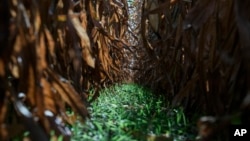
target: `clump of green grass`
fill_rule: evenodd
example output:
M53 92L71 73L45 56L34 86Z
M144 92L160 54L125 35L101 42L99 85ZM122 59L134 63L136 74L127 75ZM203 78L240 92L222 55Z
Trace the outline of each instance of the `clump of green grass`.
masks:
M100 96L97 100L93 102L89 108L91 115L91 119L87 120L85 124L77 123L72 127L73 134L73 141L83 140L94 141L125 141L148 140L155 140L159 137L164 141L164 138L166 141L175 140L183 140L186 138L188 127L188 122L183 112L182 108L171 108L167 102L161 97L157 97L148 89L138 85L134 84L122 84L120 85L116 85L105 89L101 91Z

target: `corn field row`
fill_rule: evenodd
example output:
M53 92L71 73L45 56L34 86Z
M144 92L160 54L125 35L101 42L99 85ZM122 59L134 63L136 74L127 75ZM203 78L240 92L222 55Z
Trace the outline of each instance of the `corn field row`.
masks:
M89 115L87 110L89 90L94 90L94 96L90 101L97 99L99 90L112 84L126 81L142 84L165 96L175 106L180 105L184 107L187 114L191 116L195 113L203 113L214 116L216 123L208 120L202 120L198 121L199 134L204 138L208 138L218 130L224 129L231 121L235 115L239 115L243 123L250 123L250 117L249 113L250 107L249 93L250 83L250 66L249 62L250 46L250 27L249 22L250 2L246 0L239 1L234 0L106 0L1 0L0 5L0 120L0 139L7 140L19 135L28 129L31 140L49 140L51 130L55 131L54 139L62 135L65 140L70 140L71 134L66 125L74 122L71 117L66 114L67 109L71 109L82 117L83 122ZM219 128L207 127L207 123L215 125ZM202 130L204 126L210 129L205 131ZM133 8L139 12L129 12Z

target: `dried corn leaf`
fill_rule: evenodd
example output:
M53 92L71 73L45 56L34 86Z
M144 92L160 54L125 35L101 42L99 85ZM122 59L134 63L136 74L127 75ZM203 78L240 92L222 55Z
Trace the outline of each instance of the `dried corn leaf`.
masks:
M77 18L70 18L71 21L78 35L81 39L82 53L82 57L83 55L84 60L90 67L95 68L95 60L91 52L92 52L91 50L90 41L86 31L87 30L83 28L80 22ZM69 12L69 14L74 14L71 12L73 11ZM85 20L87 19L82 19Z
M5 65L2 59L0 57L0 77L3 77L5 74Z
M35 77L34 70L35 72L34 68L31 67L33 66L28 66L28 74L29 74L27 79L28 83L27 81L28 85L27 83L28 87L27 94L27 99L29 102L32 108L33 107L35 106L35 95L34 97L35 91Z
M45 39L44 35L45 34L41 33L39 41L39 45L36 50L37 58L37 65L38 63L37 67L37 71L41 73L45 68L47 68L46 54Z
M83 118L88 117L88 113L86 108L81 100L81 99L77 93L67 81L63 81L59 80L58 76L51 71L52 70L47 69L47 71L49 75L53 80L52 85L54 89L58 92L64 101L82 116Z

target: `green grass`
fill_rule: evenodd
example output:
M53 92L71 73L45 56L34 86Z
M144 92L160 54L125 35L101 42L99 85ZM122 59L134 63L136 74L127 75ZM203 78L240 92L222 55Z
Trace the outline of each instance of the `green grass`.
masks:
M89 108L91 115L91 119L87 120L85 124L78 122L71 127L73 134L72 141L77 141L81 140L88 141L117 141L156 140L169 141L176 140L184 140L187 138L192 138L193 136L188 134L189 124L183 112L182 108L172 108L163 98L159 97L156 98L150 90L138 85L134 84L122 84L110 87L103 90L97 100L93 102Z

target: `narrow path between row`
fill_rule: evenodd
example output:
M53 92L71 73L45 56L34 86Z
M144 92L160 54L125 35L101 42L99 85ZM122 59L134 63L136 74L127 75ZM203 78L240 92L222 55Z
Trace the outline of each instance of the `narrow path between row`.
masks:
M138 85L134 84L124 84L120 85L115 85L102 91L99 98L88 108L91 113L91 119L86 121L86 123L82 124L79 122L72 127L73 134L73 141L77 141L81 140L88 141L135 141L139 140L146 141L183 141L187 140L194 139L194 135L190 133L190 124L187 120L181 108L173 108L168 105L164 104L162 98L156 98L154 94L148 89Z

